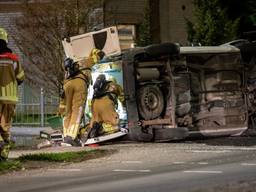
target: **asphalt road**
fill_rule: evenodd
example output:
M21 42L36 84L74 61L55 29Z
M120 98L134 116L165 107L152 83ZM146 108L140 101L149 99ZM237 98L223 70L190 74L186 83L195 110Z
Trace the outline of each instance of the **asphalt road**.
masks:
M100 146L99 148L115 149L117 152L109 156L74 164L67 165L63 164L57 167L37 170L27 170L0 176L0 191L3 192L46 192L87 192L101 191L108 192L139 192L143 191L148 192L154 191L161 192L171 191L172 192L199 192L228 191L232 192L255 191L256 185L256 138L244 138L224 138L187 141L175 143L128 143Z

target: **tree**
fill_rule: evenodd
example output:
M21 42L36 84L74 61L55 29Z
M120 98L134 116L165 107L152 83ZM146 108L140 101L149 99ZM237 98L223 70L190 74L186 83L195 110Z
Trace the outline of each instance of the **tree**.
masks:
M137 37L136 42L137 46L146 46L152 44L151 24L151 20L150 16L151 14L150 12L151 10L149 6L149 1L146 1L146 5L145 7L143 20L137 27L137 31L138 39Z
M25 56L26 58L26 63L25 68L27 80L32 84L38 86L43 87L49 90L52 90L57 93L63 81L64 73L63 65L64 55L64 51L62 45L62 39L65 37L81 34L86 32L88 28L88 15L93 9L101 4L101 0L72 0L74 1L66 0L49 0L45 1L39 0L34 0L31 4L29 0L22 0L22 15L15 20L15 30L17 30L15 40L18 46Z
M194 0L195 11L194 16L195 14L195 21L194 23L188 20L187 19L188 37L189 42L197 42L203 45L217 45L233 40L237 38L237 31L239 22L239 18L234 20L229 19L226 12L226 8L221 7L220 0L210 0L212 1L204 0Z
M244 36L244 32L253 31L255 31L256 29L256 5L255 0L242 0L244 1L238 0L221 0L220 3L222 8L226 9L227 10L227 14L229 19L234 20L239 18L240 20L238 31L238 33L239 37L243 38Z

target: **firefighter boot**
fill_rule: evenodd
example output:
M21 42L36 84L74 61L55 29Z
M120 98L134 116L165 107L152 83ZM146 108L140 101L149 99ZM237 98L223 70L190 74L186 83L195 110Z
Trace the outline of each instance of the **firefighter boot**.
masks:
M78 134L77 138L81 140L82 143L85 143L88 138L88 132L90 128L89 129L89 124L85 125L85 127L81 127Z
M73 139L71 138L73 137L67 136L63 138L65 139L64 140L63 145L66 146L82 146L82 144L80 140L80 139L77 138Z
M92 128L88 130L88 137L91 138L98 137L102 135L104 135L104 131L102 125L102 123L96 122L94 122Z

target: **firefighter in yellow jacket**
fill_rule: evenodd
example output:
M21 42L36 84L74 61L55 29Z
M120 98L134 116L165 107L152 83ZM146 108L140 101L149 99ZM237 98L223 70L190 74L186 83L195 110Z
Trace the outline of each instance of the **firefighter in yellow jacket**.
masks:
M24 72L18 60L18 57L14 54L12 52L7 46L8 40L8 36L6 30L0 27L0 160L6 160L8 157L10 146L10 132L12 117L14 116L15 108L18 98L17 93L18 89L18 85L22 83L25 77Z
M64 94L59 107L59 110L64 111L63 127L64 143L69 145L76 146L82 145L77 137L79 131L80 125L84 112L87 96L87 91L89 86L91 82L91 67L102 58L104 54L101 50L93 49L88 59L79 62L75 62L70 58L65 59L64 64L65 69L66 73L63 87L64 91Z
M93 131L94 133L92 134L89 133L89 137L92 137L103 134L110 134L118 131L119 129L118 125L119 123L119 116L116 110L118 106L118 99L122 104L124 103L124 99L122 87L118 84L114 78L112 76L107 82L105 76L106 75L102 74L97 77L94 87L94 91L92 103L92 118L90 124L90 128L91 126L92 130L98 129L99 132L94 135L95 131Z

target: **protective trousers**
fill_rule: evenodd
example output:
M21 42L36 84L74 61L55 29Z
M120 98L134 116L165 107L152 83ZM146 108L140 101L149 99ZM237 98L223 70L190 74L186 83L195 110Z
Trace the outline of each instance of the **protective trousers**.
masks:
M4 104L0 103L0 160L3 159L7 159L8 157L9 152L10 148L10 131L12 118L14 114L15 110L15 104Z
M65 99L66 107L63 126L63 133L64 137L68 136L72 137L72 140L76 138L78 133L81 120L83 116L87 95L87 86L84 80L80 78L73 78L75 79L71 79L64 84Z
M92 127L93 123L96 122L102 123L103 129L105 133L112 133L118 131L119 116L115 109L115 105L113 101L107 96L103 96L105 97L98 98L93 100L92 103L92 118L90 123L90 127Z

